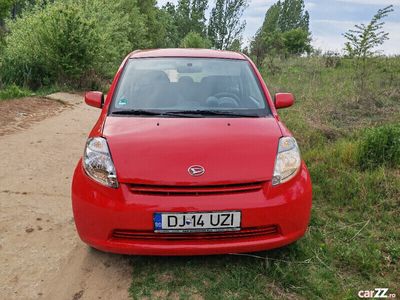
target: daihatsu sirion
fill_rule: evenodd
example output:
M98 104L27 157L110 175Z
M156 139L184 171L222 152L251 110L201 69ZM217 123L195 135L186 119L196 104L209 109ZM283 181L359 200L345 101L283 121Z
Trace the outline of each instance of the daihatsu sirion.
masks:
M225 51L185 49L159 49L133 52L126 57L116 75L105 101L102 92L88 92L85 96L85 103L102 109L100 116L88 138L83 156L75 170L72 186L72 204L77 231L84 242L100 250L118 253L141 255L201 255L260 251L283 246L293 242L303 236L309 223L312 198L311 183L308 171L300 156L298 145L290 132L279 119L276 109L291 106L295 100L291 94L279 93L272 99L260 74L251 60L243 54Z

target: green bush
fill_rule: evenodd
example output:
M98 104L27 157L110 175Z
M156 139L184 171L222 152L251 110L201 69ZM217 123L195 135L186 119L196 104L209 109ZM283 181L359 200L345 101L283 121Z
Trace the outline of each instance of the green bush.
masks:
M325 63L325 67L330 68L336 68L340 66L341 64L341 57L339 53L337 52L331 51L327 51L323 56Z
M182 48L209 48L211 45L210 41L208 39L204 38L199 34L195 32L189 32L184 38L181 43L180 46Z
M361 138L358 151L358 163L361 169L372 169L381 166L395 167L400 165L400 124L395 124L393 125L385 125L385 126L368 129Z
M22 16L14 21L8 21L7 26L11 32L6 38L6 46L0 75L5 83L14 83L35 88L55 83L71 85L77 87L94 85L91 81L100 78L111 78L123 56L133 48L139 45L144 33L141 27L141 17L134 1L128 3L100 0L87 1L68 0L64 1L56 1L43 7L39 5L30 10L25 11ZM138 26L137 34L133 34L132 26ZM123 3L127 4L123 9L119 6Z
M32 95L32 92L26 89L21 88L13 84L13 85L8 86L0 88L0 100L7 99L24 97L27 96Z

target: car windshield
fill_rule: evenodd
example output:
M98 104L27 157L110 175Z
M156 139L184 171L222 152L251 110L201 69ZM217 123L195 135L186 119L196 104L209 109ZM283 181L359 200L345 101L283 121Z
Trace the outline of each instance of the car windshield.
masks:
M182 115L247 116L255 117L269 115L270 111L267 105L258 80L253 72L249 62L242 60L207 58L144 58L140 59L130 59L125 67L118 84L110 109L110 114L133 115L155 115L178 116Z

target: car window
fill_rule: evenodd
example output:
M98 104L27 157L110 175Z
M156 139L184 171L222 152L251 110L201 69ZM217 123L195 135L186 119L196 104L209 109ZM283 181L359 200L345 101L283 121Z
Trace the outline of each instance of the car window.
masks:
M111 112L125 110L146 110L177 111L207 110L254 111L264 114L270 114L259 82L249 63L244 60L205 58L144 58L142 59L130 59L125 67L118 84L111 107Z

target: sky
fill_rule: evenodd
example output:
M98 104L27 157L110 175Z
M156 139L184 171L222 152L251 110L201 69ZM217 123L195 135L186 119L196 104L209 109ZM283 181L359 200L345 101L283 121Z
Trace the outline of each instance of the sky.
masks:
M310 14L310 29L312 33L312 43L314 47L326 51L330 50L340 52L342 51L345 40L342 34L356 25L362 23L368 23L377 10L391 4L394 5L394 11L385 20L384 31L389 32L389 36L390 40L386 41L382 46L376 49L388 55L400 54L400 0L305 0L306 9ZM243 35L243 42L247 45L257 30L262 24L266 12L271 5L278 0L249 0L249 5L244 14L243 19L246 21L247 25ZM158 5L161 6L168 2L177 3L179 0L158 0ZM213 6L214 0L210 0L208 6Z

